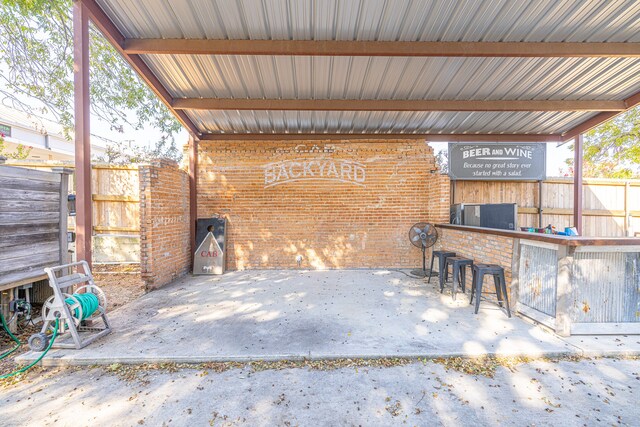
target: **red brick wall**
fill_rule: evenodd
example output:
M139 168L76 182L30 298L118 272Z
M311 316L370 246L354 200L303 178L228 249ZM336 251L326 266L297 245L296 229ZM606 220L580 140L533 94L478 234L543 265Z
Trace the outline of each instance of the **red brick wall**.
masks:
M439 239L435 247L439 250L446 250L456 252L457 255L472 259L477 263L497 264L503 267L505 272L505 279L510 292L510 304L515 303L511 299L511 292L510 288L512 273L512 261L513 239L507 237L488 234L442 228L438 227ZM489 276L485 276L484 285L484 291L490 292L494 292L493 278ZM470 290L471 282L471 275L469 270L467 270L467 285Z
M141 232L141 274L147 288L157 288L167 284L190 271L191 263L189 217L189 187L188 174L179 168L176 162L169 160L161 159L153 162L149 165L140 166L140 210Z
M449 223L450 209L451 200L450 197L450 179L448 175L438 173L434 177L435 181L432 187L431 197L435 199L432 204L433 208L432 216L436 223Z
M410 244L408 234L409 227L419 221L440 222L448 218L448 178L436 174L433 151L423 140L399 140L395 141L248 141L237 142L203 141L199 143L198 183L198 217L206 217L216 213L225 215L229 219L227 269L272 268L297 268L296 256L302 256L301 268L416 267L421 266L421 251Z

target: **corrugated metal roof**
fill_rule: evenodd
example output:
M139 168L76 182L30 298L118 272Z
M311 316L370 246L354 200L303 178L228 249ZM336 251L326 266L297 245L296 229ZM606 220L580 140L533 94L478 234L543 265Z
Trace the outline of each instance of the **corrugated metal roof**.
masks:
M187 97L317 99L473 99L484 100L507 99L623 99L636 91L640 74L640 60L629 58L450 58L280 56L144 55L143 58L173 96L179 98Z
M613 42L640 41L640 3L636 0L593 0L571 1L547 0L405 0L176 0L97 0L127 38L172 38L333 40L472 41L536 41Z
M540 0L351 0L96 0L126 38L157 38L313 40L580 42L640 42L640 0L596 0L574 1ZM640 60L632 58L453 58L254 56L226 55L143 55L144 60L174 98L392 99L557 100L621 100L639 91ZM187 111L203 132L335 132L560 133L568 130L596 113L538 112L478 112L472 113L398 112Z
M572 127L591 117L595 113L575 112L423 112L319 111L206 111L193 110L186 112L194 123L206 133L294 133L303 132L326 133L441 133L538 134L557 133L562 129Z

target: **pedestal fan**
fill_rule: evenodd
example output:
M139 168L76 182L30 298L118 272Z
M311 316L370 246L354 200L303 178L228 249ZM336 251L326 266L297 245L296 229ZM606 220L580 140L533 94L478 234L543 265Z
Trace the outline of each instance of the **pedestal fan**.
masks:
M417 247L422 249L423 255L423 264L422 269L416 269L410 272L411 274L419 277L430 277L437 276L438 273L426 269L426 249L433 246L436 242L438 237L437 230L432 224L421 222L413 225L410 229L409 234L409 238L412 244Z

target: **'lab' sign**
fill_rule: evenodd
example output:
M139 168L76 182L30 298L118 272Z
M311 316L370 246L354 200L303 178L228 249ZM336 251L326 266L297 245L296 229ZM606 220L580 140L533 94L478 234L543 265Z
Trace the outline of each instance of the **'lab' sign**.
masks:
M546 143L511 144L489 144L479 143L475 144L459 143L450 143L448 160L449 170L449 176L454 180L544 180L546 176Z

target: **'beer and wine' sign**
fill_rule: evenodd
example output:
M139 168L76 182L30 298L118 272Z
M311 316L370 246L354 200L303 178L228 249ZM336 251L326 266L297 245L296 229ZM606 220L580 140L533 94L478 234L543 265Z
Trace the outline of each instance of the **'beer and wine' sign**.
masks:
M449 143L449 154L448 158L449 170L449 176L454 180L544 180L546 176L546 143L507 144L483 143L472 144L464 143Z

